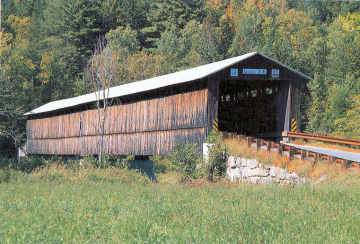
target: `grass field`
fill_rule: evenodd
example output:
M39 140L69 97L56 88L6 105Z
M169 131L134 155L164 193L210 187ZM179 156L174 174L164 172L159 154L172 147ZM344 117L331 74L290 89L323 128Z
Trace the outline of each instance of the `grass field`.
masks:
M190 184L176 184L176 174L170 173L158 175L159 183L155 185L132 171L113 169L91 169L85 170L45 169L29 175L13 174L10 182L0 184L0 243L360 243L360 178L357 173L346 180L314 186L308 185L297 187L269 185L234 185L223 182L213 183L199 182Z

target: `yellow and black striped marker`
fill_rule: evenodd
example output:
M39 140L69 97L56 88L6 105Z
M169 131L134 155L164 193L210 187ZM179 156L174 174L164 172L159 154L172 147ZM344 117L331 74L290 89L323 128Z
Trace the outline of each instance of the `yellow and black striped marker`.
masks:
M216 117L213 122L213 130L216 132L218 132L218 117Z
M297 128L297 122L295 118L293 118L291 122L292 122L291 125L291 130L292 132L296 132Z

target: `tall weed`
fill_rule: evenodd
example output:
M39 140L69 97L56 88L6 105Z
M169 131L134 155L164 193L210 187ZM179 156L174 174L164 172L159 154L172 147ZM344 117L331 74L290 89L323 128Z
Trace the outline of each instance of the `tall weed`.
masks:
M217 177L221 177L220 178L224 176L226 171L226 163L228 156L228 148L226 144L224 143L223 138L221 134L216 132L213 130L208 137L208 138L207 142L211 145L209 149L209 158L205 168L206 170L207 179L210 181L214 181L216 176Z
M170 153L168 158L171 165L173 169L174 169L182 174L181 182L187 182L198 177L199 175L196 169L197 165L201 164L202 163L202 159L200 153L199 153L196 145L192 144L178 144L173 152Z

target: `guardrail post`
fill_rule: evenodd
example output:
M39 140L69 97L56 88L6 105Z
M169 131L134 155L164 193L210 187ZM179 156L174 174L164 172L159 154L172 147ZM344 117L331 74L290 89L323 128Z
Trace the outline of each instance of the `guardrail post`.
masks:
M267 151L270 152L271 150L272 145L272 141L267 141Z
M251 137L247 137L246 140L247 138L247 142L249 149L251 147L252 139Z
M292 160L294 159L295 149L294 147L290 146L289 151L289 159Z
M257 151L261 149L262 141L262 139L256 138L256 143Z
M278 149L278 154L281 155L283 154L283 144L280 143Z
M345 167L347 168L351 168L350 167L352 163L353 162L349 160L345 160L344 164L345 162Z
M301 150L301 156L300 154L301 160L303 160L308 156L306 154L308 153L304 150Z
M314 153L314 158L313 167L315 167L315 165L316 165L318 161L320 156L319 153Z

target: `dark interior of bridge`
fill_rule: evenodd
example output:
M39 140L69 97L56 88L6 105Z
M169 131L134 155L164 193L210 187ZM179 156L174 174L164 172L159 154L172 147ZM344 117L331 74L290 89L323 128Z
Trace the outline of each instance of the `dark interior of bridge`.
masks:
M228 80L220 83L219 104L218 116L219 124L219 130L248 136L271 137L277 130L277 98L280 91L280 81L262 80Z

